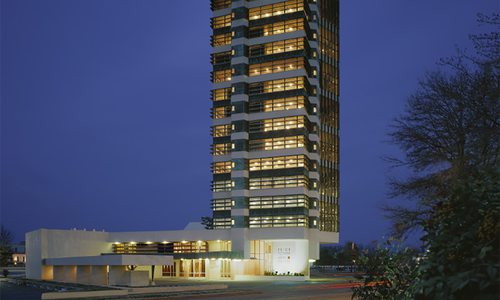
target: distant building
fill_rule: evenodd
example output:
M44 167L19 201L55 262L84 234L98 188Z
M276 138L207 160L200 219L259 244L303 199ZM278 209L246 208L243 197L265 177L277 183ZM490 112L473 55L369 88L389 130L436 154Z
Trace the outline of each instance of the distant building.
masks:
M213 176L212 189L213 231L191 225L186 230L145 232L99 232L72 230L37 230L26 235L28 255L27 277L31 278L88 283L142 285L150 277L191 277L247 279L279 274L288 278L306 279L309 275L309 263L319 258L319 243L336 243L339 239L339 207L338 202L339 168L339 0L212 0L212 93L212 170Z
M12 258L12 263L15 265L24 265L26 262L25 243L26 242L21 242L20 244L16 244L12 245L12 253L13 251Z

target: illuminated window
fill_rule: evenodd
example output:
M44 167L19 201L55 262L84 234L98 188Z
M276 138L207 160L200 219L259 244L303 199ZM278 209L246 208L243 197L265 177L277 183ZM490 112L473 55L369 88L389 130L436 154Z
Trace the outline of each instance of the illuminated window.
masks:
M249 209L268 209L279 208L298 207L302 207L309 208L309 198L305 195L297 195L275 196L257 197L253 197L249 198Z
M218 89L212 90L212 100L215 101L220 101L229 100L230 98L231 92L231 88L225 88L221 89Z
M278 169L297 168L304 168L308 169L309 160L306 156L302 155L295 155L291 156L281 156L277 157L263 158L253 159L249 160L249 171L257 171Z
M293 129L304 128L307 121L305 116L292 116L290 117L280 118L251 121L249 124L249 132L252 133L264 132Z
M231 0L211 0L211 7L212 11L218 10L220 9L227 8L231 6Z
M249 95L254 95L292 90L304 89L305 85L305 77L293 77L289 78L267 81L259 82L250 84L248 90Z
M224 143L220 144L213 144L212 147L212 154L217 156L220 155L225 155L230 153L231 151L231 143Z
M259 7L249 9L249 20L255 20L268 17L286 14L304 10L303 0L289 0L291 1L282 2L270 5L261 6Z
M269 189L282 188L299 187L303 187L308 188L309 182L307 177L303 175L296 175L292 176L271 177L251 178L249 180L249 190L260 189Z
M267 74L271 73L275 73L289 71L300 69L305 69L305 62L304 58L301 57L297 58L291 58L283 60L277 60L269 62L254 64L249 65L249 76L255 76Z
M215 229L226 229L231 228L231 218L214 218L213 221L213 225Z
M231 73L232 73L231 69L224 69L226 70L221 70L212 72L212 82L216 83L217 82L221 82L230 81L231 79Z
M304 49L304 38L296 38L294 39L289 39L265 44L253 45L249 47L249 57L254 57L258 56L275 54L280 53L300 50Z
M248 34L249 38L254 38L264 36L268 36L298 31L304 29L304 21L303 17L298 19L290 20L268 24L260 26L256 26L249 28L249 32Z
M229 14L227 15L211 18L211 25L213 29L221 28L231 26L231 20L232 18L231 14Z
M214 107L212 110L212 118L215 119L220 119L229 117L231 114L231 107L229 106L224 106L220 107Z
M207 242L203 241L183 241L179 242L174 242L173 245L173 249L174 249L173 253L196 253L207 252L208 250L208 246Z
M215 211L231 210L232 204L232 203L231 199L213 199L212 202L212 210Z
M249 217L249 227L252 228L275 227L308 227L308 216L299 215L297 216L265 216Z
M231 171L232 165L231 161L227 161L223 162L213 162L212 165L212 170L213 174L219 174L230 173Z
M223 33L225 34L214 35L213 34L211 43L213 47L214 47L232 44L231 43L232 39L231 33Z
M286 110L290 110L304 108L305 102L303 96L293 96L295 97L290 97L260 101L251 101L249 105L249 112L264 112Z
M230 50L225 52L223 52L215 53L211 54L212 62L213 65L222 64L226 64L230 63L232 55Z
M229 124L225 125L213 126L212 129L212 136L215 137L222 137L231 135L231 125Z
M232 181L230 180L223 180L221 181L213 181L212 186L212 192L224 192L231 191L232 187Z
M305 146L305 139L303 135L298 136L282 137L264 139L250 140L249 145L250 151L269 150L289 149L294 148L301 148Z

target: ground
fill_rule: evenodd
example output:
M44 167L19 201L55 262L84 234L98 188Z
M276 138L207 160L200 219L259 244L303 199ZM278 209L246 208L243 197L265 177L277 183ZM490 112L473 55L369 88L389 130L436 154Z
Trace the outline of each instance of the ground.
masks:
M262 281L248 282L193 280L157 280L157 285L183 285L219 283L223 283L229 286L227 290L190 293L179 293L159 296L159 295L148 297L141 296L141 299L153 299L157 300L166 299L230 299L232 300L259 299L329 299L346 300L351 299L351 289L353 277L348 274L314 274L311 280L303 282L281 281ZM1 278L0 283L0 299L4 300L19 299L32 300L41 298L42 289L16 285Z

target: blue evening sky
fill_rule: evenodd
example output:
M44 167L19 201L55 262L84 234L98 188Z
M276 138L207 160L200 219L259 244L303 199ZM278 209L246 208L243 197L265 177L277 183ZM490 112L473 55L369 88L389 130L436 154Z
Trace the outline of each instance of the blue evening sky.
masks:
M79 228L113 231L181 229L188 221L199 221L200 216L210 215L210 141L209 92L211 13L208 0L1 0L1 193L0 222L15 233L16 241L23 240L24 233L41 227L62 229ZM416 89L418 77L433 69L438 58L455 54L455 46L471 48L467 35L477 31L476 13L499 12L499 2L495 0L426 0L412 1L390 0L341 0L341 241L353 240L364 244L387 234L388 224L378 207L387 199L387 165L380 157L398 152L388 144L386 135L391 119L401 112L408 95Z

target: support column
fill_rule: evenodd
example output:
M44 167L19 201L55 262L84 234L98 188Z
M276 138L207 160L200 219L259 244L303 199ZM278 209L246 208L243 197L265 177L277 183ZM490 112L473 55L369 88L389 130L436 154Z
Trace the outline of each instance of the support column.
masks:
M91 266L87 265L78 265L76 271L76 282L80 284L90 284L91 278L92 277Z
M128 278L127 273L126 266L110 266L109 269L109 285L127 285L128 283Z
M53 266L53 280L59 282L64 282L64 266Z
M107 266L92 266L91 271L91 277L89 283L89 284L96 285L108 285L108 277Z
M76 283L77 273L77 269L76 265L71 265L73 266L65 266L64 269L64 282L72 283Z

